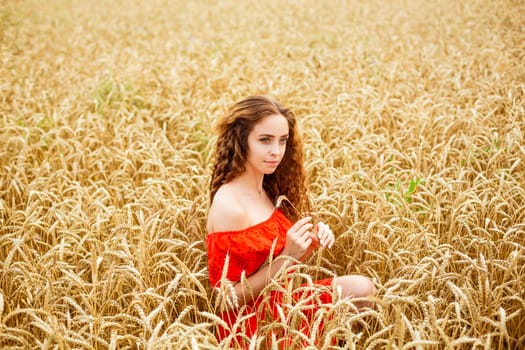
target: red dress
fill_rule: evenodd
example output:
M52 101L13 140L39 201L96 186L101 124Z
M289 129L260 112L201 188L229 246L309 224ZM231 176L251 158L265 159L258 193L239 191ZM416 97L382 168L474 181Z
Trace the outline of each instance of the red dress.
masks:
M267 220L245 229L236 231L228 231L209 233L206 238L208 257L208 267L209 279L213 287L221 288L221 278L226 260L228 256L228 265L225 278L232 283L240 282L242 273L247 277L256 272L267 259L274 245L274 257L278 256L283 250L286 239L286 232L293 225L280 209L275 209L271 216ZM219 341L229 336L233 331L237 334L235 338L239 345L246 346L242 339L241 332L249 339L256 333L258 328L262 323L280 319L278 308L281 304L283 293L278 291L271 291L269 299L261 295L238 310L220 312L219 316L226 322L228 328L218 326L217 336ZM330 304L332 300L331 291L327 289L316 296L315 303L311 303L311 307L302 312L310 322L303 322L301 330L304 334L309 334L309 326L316 309L322 304ZM326 279L314 282L318 285L330 286L333 279ZM302 292L294 293L293 299L298 300L306 295ZM247 316L240 325L233 329L238 318ZM281 308L286 314L286 307Z

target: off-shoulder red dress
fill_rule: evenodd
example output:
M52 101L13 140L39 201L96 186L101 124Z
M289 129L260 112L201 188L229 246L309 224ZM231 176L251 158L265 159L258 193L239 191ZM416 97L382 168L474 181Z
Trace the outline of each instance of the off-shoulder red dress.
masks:
M221 288L221 278L227 256L228 264L225 278L232 283L240 282L243 271L247 277L257 271L261 265L265 263L274 246L274 257L278 256L283 250L286 239L286 232L293 225L280 209L276 209L267 220L243 230L233 231L214 232L207 235L206 240L208 255L208 267L209 279L213 287ZM234 332L238 334L244 327L244 334L249 339L256 333L259 325L264 321L280 319L277 304L279 304L281 313L287 309L282 307L282 292L272 290L270 297L265 298L261 295L241 309L221 312L219 316L226 322L228 328L218 326L217 338L220 341ZM332 295L328 287L315 298L317 304L305 309L305 319L312 318L320 304L328 304L332 302ZM325 279L314 282L318 285L330 286L333 279ZM309 322L303 322L303 332L308 333ZM245 316L241 325L234 326L237 320ZM242 336L235 336L237 342L243 345ZM294 295L293 299L300 298L302 295Z

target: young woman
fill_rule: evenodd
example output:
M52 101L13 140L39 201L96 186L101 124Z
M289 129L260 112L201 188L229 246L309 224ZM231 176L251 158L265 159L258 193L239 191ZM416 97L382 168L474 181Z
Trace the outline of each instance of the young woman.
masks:
M313 224L311 217L298 217L299 213L307 211L308 203L301 141L298 133L294 114L267 96L251 96L234 104L217 123L218 138L210 189L210 206L207 225L208 272L211 284L215 287L227 291L234 302L219 314L228 327L219 327L218 334L219 341L229 335L237 320L245 315L241 329L248 340L256 333L259 321L265 317L278 318L277 304L281 301L282 294L274 290L268 299L261 293L279 273L298 261L302 261L315 249L322 247L331 248L334 242L334 236L330 228L322 222ZM327 288L317 300L321 303L330 303L332 294L328 288L339 288L342 297L365 298L375 294L375 288L370 279L357 275L347 275L315 282ZM277 209L277 201L283 194L292 205ZM355 304L358 309L369 305L365 300Z

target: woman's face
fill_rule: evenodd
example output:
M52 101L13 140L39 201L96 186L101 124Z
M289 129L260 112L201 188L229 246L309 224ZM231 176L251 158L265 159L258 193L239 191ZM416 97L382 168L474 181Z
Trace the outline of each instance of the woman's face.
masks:
M248 136L248 151L246 163L246 170L266 174L270 174L274 172L284 156L289 135L289 127L286 118L280 114L275 114L265 117L255 124L252 130Z

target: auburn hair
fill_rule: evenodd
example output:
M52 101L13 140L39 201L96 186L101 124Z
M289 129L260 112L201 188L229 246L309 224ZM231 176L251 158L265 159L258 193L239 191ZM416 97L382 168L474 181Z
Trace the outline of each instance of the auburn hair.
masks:
M281 208L290 219L297 220L302 213L309 210L308 198L306 192L306 178L303 163L303 148L301 139L297 129L296 118L292 111L284 107L268 96L249 96L231 106L217 122L215 129L218 137L214 157L214 161L210 187L210 204L220 186L231 181L245 171L245 164L248 152L248 136L253 129L254 125L267 116L279 114L286 118L289 128L289 134L284 156L273 174L264 174L263 187L270 199L275 203L278 197L284 195L291 205Z

